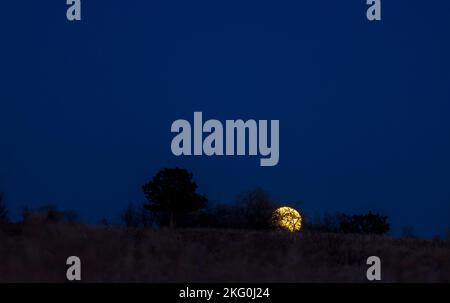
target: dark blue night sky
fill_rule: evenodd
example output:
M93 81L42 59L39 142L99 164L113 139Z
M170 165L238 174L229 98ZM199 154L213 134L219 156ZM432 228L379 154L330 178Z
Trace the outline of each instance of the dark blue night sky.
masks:
M182 166L192 170L201 190L216 202L229 202L240 192L259 186L269 191L278 200L288 202L302 200L307 213L338 211L356 213L372 210L389 215L394 235L410 224L420 236L443 234L450 221L450 5L446 0L416 1L382 1L382 23L367 22L365 0L277 1L105 1L83 0L82 22L67 22L65 1L15 1L3 2L0 6L0 187L17 217L24 205L34 207L47 204L78 211L86 221L94 222L103 217L114 218L131 201L144 201L140 186L162 167ZM177 158L170 153L171 123L178 118L193 120L193 111L202 111L205 119L280 119L280 161L277 167L259 167L259 157Z

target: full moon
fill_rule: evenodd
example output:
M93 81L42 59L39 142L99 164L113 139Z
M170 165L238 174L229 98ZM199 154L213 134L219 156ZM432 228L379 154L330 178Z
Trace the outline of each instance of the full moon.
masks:
M273 224L277 227L291 232L295 232L300 230L302 225L302 218L299 212L293 208L287 207L280 207L273 212L272 219Z

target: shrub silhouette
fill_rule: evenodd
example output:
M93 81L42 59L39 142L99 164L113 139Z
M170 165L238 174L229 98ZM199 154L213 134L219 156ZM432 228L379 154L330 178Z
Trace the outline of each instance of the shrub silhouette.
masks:
M79 214L75 211L71 210L68 210L63 212L64 214L64 220L69 223L74 224L76 224L81 223L81 219Z
M414 228L411 226L404 226L402 230L402 237L405 238L416 238L416 233L415 235Z
M121 219L124 225L128 228L133 228L148 227L153 225L156 220L155 216L154 216L148 211L146 209L144 204L136 205L133 203L129 203L129 205L122 211L121 215ZM108 225L107 223L103 225Z
M343 233L366 234L384 234L388 232L390 228L388 221L388 217L372 213L370 210L368 214L354 215L349 215L341 213L333 213L335 214L326 213L322 216L316 215L315 219L308 223L305 228L312 231L331 233Z
M175 227L176 222L176 218L180 215L198 210L206 206L207 198L196 193L197 185L193 180L193 174L185 169L177 168L166 168L161 170L154 176L152 180L145 184L142 188L146 198L149 202L149 204L145 204L145 208L153 212L161 212L169 214L169 225L171 228Z
M379 214L373 214L370 210L368 214L358 215L351 215L353 216L346 215L340 215L340 231L343 233L368 234L384 234L388 232L390 228L390 226L387 221L387 216L383 216Z
M8 223L9 221L8 210L5 201L4 194L0 192L0 224L4 223Z
M305 220L305 225L304 223L305 229L312 231L330 233L340 233L340 225L342 214L338 213L332 213L326 212L322 215L316 213L314 218L310 220Z
M219 204L213 208L209 209L208 213L209 219L209 223L208 221L210 227L232 229L230 228L243 229L247 227L246 217L244 213L244 209L242 206L234 204Z
M127 207L128 208L124 209L121 215L121 219L127 228L135 228L139 227L140 219L139 213L135 208L134 204L130 203Z
M218 228L247 229L259 230L257 229L269 229L273 227L271 220L273 212L276 208L280 206L278 202L273 201L268 193L260 188L255 189L244 192L238 195L234 203L220 204L208 208L201 218L200 225L203 226Z

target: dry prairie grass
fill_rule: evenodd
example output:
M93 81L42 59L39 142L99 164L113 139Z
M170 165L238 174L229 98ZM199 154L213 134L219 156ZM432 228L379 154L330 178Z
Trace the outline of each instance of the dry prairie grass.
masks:
M377 255L382 259L382 281L387 282L450 282L450 245L448 241L391 238L382 236L346 235L304 232L296 235L272 231L251 231L200 229L174 230L128 229L117 227L88 226L76 224L36 223L9 225L0 232L0 282L65 282L66 263L67 256L75 255L80 257L82 262L82 280L86 282L311 282L365 282L366 266L365 262L368 256Z

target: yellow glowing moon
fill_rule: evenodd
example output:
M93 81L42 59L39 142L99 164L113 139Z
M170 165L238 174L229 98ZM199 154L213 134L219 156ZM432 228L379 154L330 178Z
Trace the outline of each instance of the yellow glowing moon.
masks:
M291 232L295 232L300 230L302 225L302 218L299 212L293 208L287 207L280 207L273 212L272 219L273 224L277 227Z

